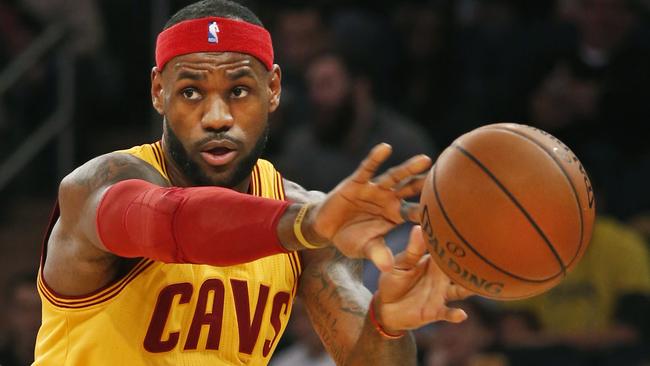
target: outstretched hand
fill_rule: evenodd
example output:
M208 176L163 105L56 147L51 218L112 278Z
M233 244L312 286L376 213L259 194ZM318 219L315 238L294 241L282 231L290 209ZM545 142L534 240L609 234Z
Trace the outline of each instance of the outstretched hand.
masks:
M390 272L382 273L379 279L377 295L373 304L379 321L384 329L392 333L396 333L402 330L415 329L432 322L442 320L455 323L461 322L468 317L462 309L447 307L447 302L461 300L471 295L469 291L453 283L449 279L440 269L429 254L425 254L426 247L420 226L415 226L411 232L408 246L404 251L397 255L394 267Z
M381 164L390 156L392 149L387 143L375 146L353 174L344 180L312 209L312 224L315 232L332 243L346 256L354 258L368 258L383 272L390 271L393 267L393 255L384 240L384 236L397 225L407 220L417 222L419 218L419 205L407 203L402 199L419 194L424 182L424 173L431 167L431 159L424 155L418 155L376 177L376 173Z

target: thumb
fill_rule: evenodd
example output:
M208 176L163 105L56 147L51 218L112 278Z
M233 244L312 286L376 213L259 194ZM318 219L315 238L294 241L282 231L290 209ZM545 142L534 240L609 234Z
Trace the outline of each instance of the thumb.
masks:
M376 238L371 240L365 245L364 250L364 256L374 263L381 272L389 272L392 270L394 262L393 254L386 244L384 239L383 238Z
M395 266L400 269L407 270L414 268L423 256L426 250L426 246L423 237L421 227L418 224L411 229L408 245L405 250L397 255L395 259Z
M465 311L459 308L448 308L448 307L443 310L442 320L444 320L453 323L459 323L467 319L468 315Z

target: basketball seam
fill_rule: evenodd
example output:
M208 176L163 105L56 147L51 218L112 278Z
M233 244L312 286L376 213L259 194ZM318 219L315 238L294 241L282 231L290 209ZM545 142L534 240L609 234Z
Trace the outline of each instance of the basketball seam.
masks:
M559 168L567 180L573 192L576 202L578 206L578 210L580 222L580 239L578 244L578 248L575 254L572 259L565 265L569 268L578 257L582 248L583 244L584 234L584 220L582 210L582 206L578 195L577 190L572 181L570 177L562 165L558 160L556 156L554 155L541 144L537 141L522 133L521 132L495 126L491 128L513 133L526 139L532 142L542 149L546 154L550 156Z
M464 238L448 216L438 192L436 182L436 176L437 164L433 169L432 183L434 194L440 210L445 220L449 226L463 243L477 256L486 263L498 271L513 278L524 282L537 283L545 283L558 277L562 272L559 273L547 278L538 280L521 277L521 276L511 273L497 265L485 257L477 250Z
M530 214L516 198L481 161L458 144L452 145L472 161L491 178L493 182L497 185L524 215L549 248L561 267L561 273L566 276L566 268L559 254L546 235Z

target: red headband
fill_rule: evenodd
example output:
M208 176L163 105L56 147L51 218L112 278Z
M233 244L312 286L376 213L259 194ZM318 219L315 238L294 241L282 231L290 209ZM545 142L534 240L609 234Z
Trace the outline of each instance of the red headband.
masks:
M167 62L174 57L186 54L200 52L237 52L252 55L263 63L267 70L271 70L273 63L273 50L271 37L268 31L262 27L242 21L218 17L207 17L183 21L165 30L158 35L156 47L156 61L158 69L162 70Z

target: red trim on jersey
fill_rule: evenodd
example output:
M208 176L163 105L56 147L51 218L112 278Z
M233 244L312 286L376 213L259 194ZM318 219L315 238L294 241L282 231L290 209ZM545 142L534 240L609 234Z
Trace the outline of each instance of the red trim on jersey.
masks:
M164 159L164 155L160 141L154 142L156 143L151 144L152 148L152 150L154 153L155 158L161 168L163 173L165 177L169 177L167 170L166 164Z
M258 165L255 165L254 168L255 175L254 175L256 191L255 195L261 197L263 197L263 189L262 178L262 174Z
M52 299L54 303L59 304L69 304L67 305L85 303L94 301L107 296L120 286L123 282L128 281L132 274L151 261L147 259L143 259L138 262L126 275L119 278L115 281L91 293L80 296L61 295L54 292L40 277L38 281L42 288Z
M96 296L90 298L86 298L76 301L61 301L60 298L74 298L71 296L54 295L52 290L48 288L46 283L41 278L37 283L39 289L45 298L53 305L60 308L75 309L85 308L106 302L120 294L122 290L140 274L150 267L154 262L146 259L139 262L131 271L128 275L124 277L116 283L109 285L110 290L104 291L105 288L100 289L101 293Z

